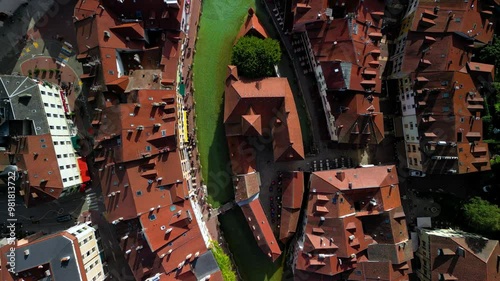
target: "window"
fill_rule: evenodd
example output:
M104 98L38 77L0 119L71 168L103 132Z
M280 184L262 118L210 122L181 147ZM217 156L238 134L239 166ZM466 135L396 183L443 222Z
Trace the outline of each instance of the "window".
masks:
M411 151L411 147L408 143L407 147L407 151L410 152Z
M416 145L412 145L412 151L415 152L416 152Z
M151 146L146 146L146 151L151 151Z
M61 158L61 155L59 154L58 153L57 158Z
M52 108L55 108L55 104L50 104L51 109Z
M409 140L409 135L407 133L406 138L406 140Z
M417 162L418 164L417 158L413 158L413 160L416 166Z
M450 110L451 109L447 106L444 106L443 108L443 112L449 112Z
M69 180L72 181L73 181L73 177L69 177Z
M413 130L414 129L413 122L410 122L410 129Z
M63 107L61 105L57 105L57 108L61 109Z
M51 117L52 116L51 113L47 113L47 115L46 113L47 117Z
M70 169L68 168L72 167L70 165L66 165L66 168Z
M409 165L413 165L412 162L412 158L407 159L409 160Z
M54 94L55 97L59 97L59 94L55 93Z
M44 103L44 106L48 107L50 105L48 103Z
M67 130L67 126L65 126L61 127L65 130Z
M64 168L64 166L59 166L60 170L63 170Z
M142 191L140 190L139 189L136 193L137 196L141 196L142 195Z
M68 157L68 154L63 154L63 157L66 158Z
M46 92L45 91L41 91L42 96L43 95L46 95Z
M61 128L61 126L56 126L56 129L60 130Z
M80 178L78 174L77 176L76 174L75 179L79 179Z
M63 182L67 182L67 178L63 178Z
M60 114L59 117L60 118L64 118L64 115Z
M149 220L152 221L156 220L156 216L157 215L153 214L149 216Z
M449 94L450 93L447 92L443 93L443 98L449 98Z
M461 123L464 123L465 118L463 117L461 117L460 120Z
M76 164L72 164L72 167L75 168L76 166Z
M48 96L53 96L53 93L51 92L47 92L48 94Z

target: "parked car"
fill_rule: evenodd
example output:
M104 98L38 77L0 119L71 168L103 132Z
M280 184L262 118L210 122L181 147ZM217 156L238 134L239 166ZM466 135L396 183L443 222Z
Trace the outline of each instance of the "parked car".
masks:
M66 222L72 220L72 216L68 214L64 215L62 215L57 217L56 220L58 222Z
M424 172L415 170L411 170L410 172L410 176L415 177L424 177L427 175Z

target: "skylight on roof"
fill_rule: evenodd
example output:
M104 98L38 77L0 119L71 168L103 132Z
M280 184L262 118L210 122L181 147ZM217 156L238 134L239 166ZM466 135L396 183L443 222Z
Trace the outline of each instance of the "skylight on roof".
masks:
M148 217L150 221L152 221L156 220L156 216L157 215L153 214Z
M173 206L170 206L170 211L174 212L176 210L176 206L175 205L171 205Z

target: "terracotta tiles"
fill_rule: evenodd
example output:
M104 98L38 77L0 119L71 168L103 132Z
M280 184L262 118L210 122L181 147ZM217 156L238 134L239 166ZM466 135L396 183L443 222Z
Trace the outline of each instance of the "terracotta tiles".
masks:
M236 37L236 41L240 38L246 36L254 36L259 38L264 39L268 37L268 35L266 31L258 19L253 8L249 8L247 17L237 36Z
M284 242L296 232L304 191L304 176L303 172L292 172L290 173L284 173L282 180L282 200L281 219L279 239Z
M274 261L281 255L281 251L272 231L261 204L258 197L247 204L240 206L258 245L265 254L273 261Z
M398 189L398 179L395 166L374 166L376 167L315 172L311 175L308 205L306 213L307 221L305 229L304 244L299 252L296 269L325 276L334 276L341 273L346 273L355 280L364 280L375 279L380 276L387 276L386 280L400 280L399 277L408 275L410 267L408 262L413 257L411 247L403 248L401 243L407 243L408 237ZM372 267L368 266L377 263L381 265Z

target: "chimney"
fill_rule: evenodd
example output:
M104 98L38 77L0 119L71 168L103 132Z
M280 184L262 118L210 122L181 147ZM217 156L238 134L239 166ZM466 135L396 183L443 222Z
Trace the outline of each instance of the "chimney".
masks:
M248 16L249 18L253 17L255 12L254 12L253 8L249 8L248 11Z
M261 86L261 81L257 81L256 83L256 87L259 91L260 90L262 85Z
M345 178L345 172L343 171L337 171L336 176L338 179L338 180L343 181Z

